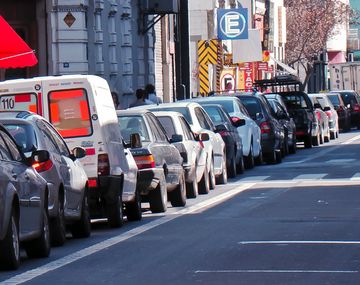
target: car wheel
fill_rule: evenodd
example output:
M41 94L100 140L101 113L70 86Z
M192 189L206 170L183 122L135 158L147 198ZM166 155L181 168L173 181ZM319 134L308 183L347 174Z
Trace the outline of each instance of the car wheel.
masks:
M118 228L122 226L124 222L123 215L123 211L122 198L120 194L114 203L107 204L107 213L108 223L111 228Z
M141 196L139 192L140 191L135 190L135 196L134 201L130 202L125 204L125 212L128 221L139 221L143 218L142 217Z
M208 194L210 190L210 180L206 164L205 167L203 175L200 181L198 187L199 185L198 190L199 194Z
M50 219L50 229L51 245L54 246L61 246L65 243L66 239L66 229L65 225L64 208L64 204L63 202L60 198L59 201L57 217Z
M91 222L87 195L84 195L83 201L82 204L81 215L80 220L70 225L70 229L71 233L74 238L85 238L90 236L91 232Z
M265 160L267 164L275 164L277 160L277 154L275 150L272 151L272 152L267 155L266 156L266 160ZM280 155L281 157L281 154Z
M261 149L259 153L259 154L255 159L255 165L262 165L263 163L263 154Z
M167 208L167 192L165 176L163 174L160 179L160 181L157 187L152 191L150 191L149 196L150 208L153 214L154 213L166 212Z
M41 233L39 237L31 241L27 242L24 244L25 250L28 256L28 257L33 258L48 257L50 253L50 237L49 222L48 213L46 209L43 209L43 216L42 214L43 219L41 227Z
M318 134L317 136L312 138L312 145L315 146L319 146L320 142L320 135Z
M216 180L214 170L214 163L212 158L211 161L209 175L210 188L211 190L215 189L216 185Z
M309 136L305 137L304 140L304 147L307 148L312 148L312 138L310 134Z
M275 151L275 155L276 161L275 159L276 163L281 163L282 161L282 155L281 151Z
M293 145L289 146L289 153L291 154L295 154L297 149L296 139L294 139L292 144Z
M18 221L14 211L13 210L7 228L6 234L4 238L0 243L0 269L14 270L18 268L20 264L20 259L19 236Z
M193 181L191 182L186 183L186 194L187 198L196 198L198 194L198 184L197 180L196 171L195 169L195 175L194 173ZM195 163L195 164L197 168L197 163Z
M282 156L284 157L289 154L289 143L287 138L283 140L285 141L284 142L282 152Z
M242 154L239 162L237 165L237 174L243 174L245 170L244 157Z
M222 172L220 176L216 179L217 184L227 184L228 179L226 163L226 155L224 152L223 157L222 168Z
M236 166L237 168L235 158L234 156L233 158L231 158L230 164L228 168L227 169L228 175L231 179L232 178L236 177L237 171Z
M330 132L330 140L334 140L336 136L335 132Z
M182 207L186 205L186 190L184 174L182 173L179 179L179 185L172 191L169 194L168 193L170 202L173 207Z
M253 148L251 144L248 156L245 157L245 168L248 169L252 169L254 166L255 165L253 153Z

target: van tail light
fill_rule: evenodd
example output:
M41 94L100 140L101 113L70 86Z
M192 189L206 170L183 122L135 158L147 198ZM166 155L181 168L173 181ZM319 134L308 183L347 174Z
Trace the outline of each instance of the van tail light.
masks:
M99 154L98 157L98 175L101 176L106 176L110 174L110 166L108 156L108 154Z
M88 184L89 188L95 188L99 185L97 185L97 180L96 178L92 178L88 180Z
M353 107L353 111L355 112L359 112L360 111L360 107L359 104L355 103Z
M271 127L269 123L267 122L263 122L260 124L261 134L269 134L271 131Z
M36 162L32 164L32 166L38 173L46 171L52 168L53 164L53 163L50 159L44 162Z
M148 155L144 155L134 156L135 161L137 165L138 169L153 168L155 167L155 162L154 158L152 154L146 154Z
M330 111L325 111L326 115L330 118L332 116L332 112Z

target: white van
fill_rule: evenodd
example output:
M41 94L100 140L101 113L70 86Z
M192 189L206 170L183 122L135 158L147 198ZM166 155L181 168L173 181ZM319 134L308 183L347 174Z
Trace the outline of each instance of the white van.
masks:
M130 152L124 149L123 143L111 94L107 81L98 76L88 75L64 75L11 80L0 82L0 110L27 110L37 113L50 121L64 138L70 149L80 146L86 149L86 156L80 160L88 177L90 211L92 218L100 218L107 217L110 226L115 227L121 226L123 222L123 214L122 201L125 205L126 213L129 220L141 220L141 204L140 199L136 192L137 172L137 166Z

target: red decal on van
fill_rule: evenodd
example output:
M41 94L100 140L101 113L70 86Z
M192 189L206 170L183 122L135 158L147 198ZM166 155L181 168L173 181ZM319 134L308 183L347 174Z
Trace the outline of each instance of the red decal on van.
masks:
M60 130L58 128L58 131L64 138L69 137L81 136L85 136L89 134L89 130L86 128L75 128L77 129Z
M15 97L15 102L17 103L26 102L30 102L31 100L30 96L32 95L28 94L17 94Z
M51 99L53 100L70 99L68 98L82 97L83 95L83 90L62 90L58 91L52 91L51 94Z

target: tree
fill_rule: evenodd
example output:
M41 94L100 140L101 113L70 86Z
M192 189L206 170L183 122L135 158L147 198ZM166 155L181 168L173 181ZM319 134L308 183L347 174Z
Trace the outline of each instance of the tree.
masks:
M347 30L351 8L338 0L285 0L284 5L287 9L287 31L286 60L287 64L298 68L302 67L305 71L306 75L302 82L304 88L307 84L309 79L315 62L319 56L325 49L328 39L335 35L341 30L336 27L346 26L344 30Z

